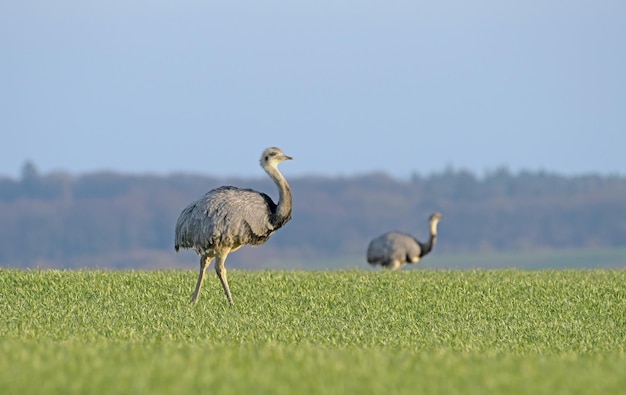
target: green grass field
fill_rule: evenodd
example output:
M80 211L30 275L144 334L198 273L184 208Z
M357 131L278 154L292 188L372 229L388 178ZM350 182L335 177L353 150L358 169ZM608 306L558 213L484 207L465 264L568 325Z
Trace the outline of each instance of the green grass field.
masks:
M617 394L626 392L626 270L468 270L464 271L412 270L389 272L358 270L314 271L229 271L229 283L236 305L229 306L213 273L207 278L198 305L188 303L196 278L195 271L27 271L0 269L0 394L175 394L190 393L225 394L419 394L490 393L523 394Z

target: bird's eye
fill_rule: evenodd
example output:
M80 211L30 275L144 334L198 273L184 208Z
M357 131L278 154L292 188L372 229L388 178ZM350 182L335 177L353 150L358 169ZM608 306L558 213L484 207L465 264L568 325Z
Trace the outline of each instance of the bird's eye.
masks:
M267 154L265 157L265 161L269 160L269 156Z

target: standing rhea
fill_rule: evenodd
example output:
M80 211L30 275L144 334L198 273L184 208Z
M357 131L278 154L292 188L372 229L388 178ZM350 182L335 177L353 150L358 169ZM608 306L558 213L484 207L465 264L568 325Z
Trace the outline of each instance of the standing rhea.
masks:
M441 213L434 213L429 217L430 229L430 237L427 243L422 243L412 236L404 233L392 231L384 234L372 240L368 246L367 255L367 261L372 265L380 264L385 268L392 270L396 270L408 263L415 264L424 256L430 253L436 241L437 233L437 226L442 217Z
M263 153L260 160L261 166L278 187L279 193L278 204L274 203L267 194L250 189L242 189L231 186L224 186L211 190L198 200L188 205L181 213L176 223L175 236L175 249L184 248L193 248L200 257L200 270L195 290L191 299L192 304L197 301L203 281L205 271L212 259L216 259L215 267L216 273L220 280L229 303L233 303L227 280L225 261L228 254L247 244L260 245L267 241L273 233L291 219L292 205L292 195L289 185L277 167L282 161L293 159L275 147L269 147Z

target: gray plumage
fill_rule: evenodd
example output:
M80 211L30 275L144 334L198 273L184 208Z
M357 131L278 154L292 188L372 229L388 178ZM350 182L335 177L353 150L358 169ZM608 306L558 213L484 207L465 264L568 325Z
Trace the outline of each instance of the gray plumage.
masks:
M424 256L430 253L436 241L437 235L437 226L442 217L441 213L434 213L429 217L430 231L430 239L424 244L411 235L396 231L388 232L372 240L369 245L367 251L367 261L372 265L380 265L387 269L396 270L402 267L406 264L416 264Z
M228 254L247 244L252 245L260 245L267 241L273 233L291 219L292 205L292 197L289 185L276 166L283 161L292 159L275 146L265 149L261 157L260 164L278 187L279 197L278 203L274 203L267 194L250 189L243 189L232 186L224 186L211 190L198 200L188 205L181 213L177 221L175 231L175 250L182 248L192 248L200 257L200 270L195 290L191 300L194 304L197 300L203 281L205 271L214 257L216 261L215 268L229 303L233 303L227 280L224 263Z

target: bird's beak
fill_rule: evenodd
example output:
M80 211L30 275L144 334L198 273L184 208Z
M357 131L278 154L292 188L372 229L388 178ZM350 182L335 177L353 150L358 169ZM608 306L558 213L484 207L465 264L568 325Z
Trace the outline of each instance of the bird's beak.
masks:
M283 160L292 160L293 158L293 157L285 155L283 156Z

